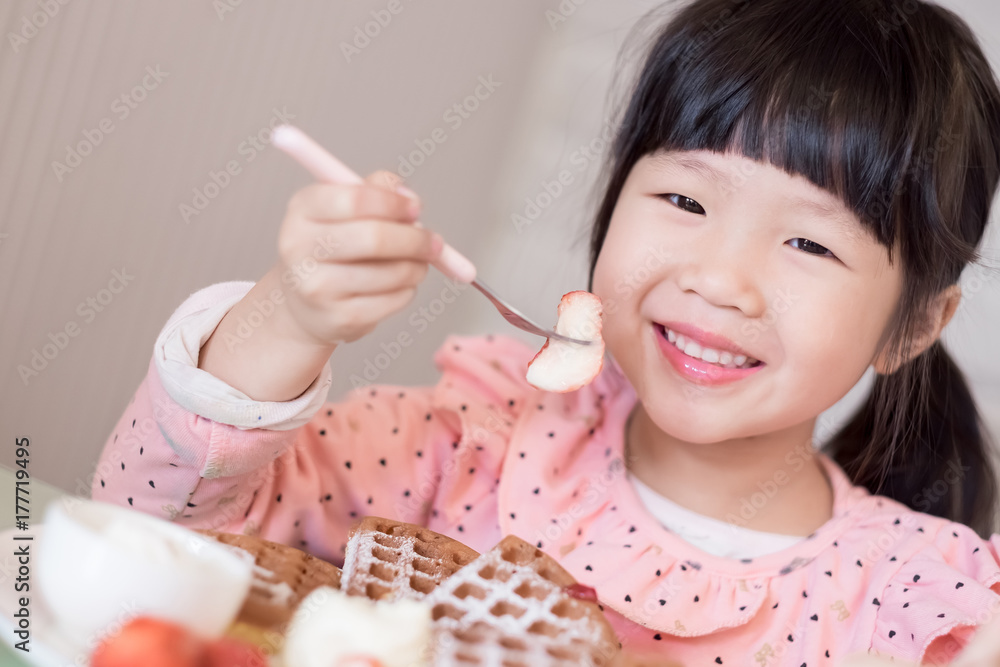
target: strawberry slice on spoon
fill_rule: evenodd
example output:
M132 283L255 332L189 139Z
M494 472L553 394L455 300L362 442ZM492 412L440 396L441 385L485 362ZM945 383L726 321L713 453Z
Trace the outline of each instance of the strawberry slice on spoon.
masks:
M599 297L587 291L572 291L563 296L558 306L555 332L573 338L590 341L590 345L583 346L548 338L542 348L529 363L526 378L529 384L541 390L562 393L574 391L591 382L602 370L605 345L602 338L602 304Z

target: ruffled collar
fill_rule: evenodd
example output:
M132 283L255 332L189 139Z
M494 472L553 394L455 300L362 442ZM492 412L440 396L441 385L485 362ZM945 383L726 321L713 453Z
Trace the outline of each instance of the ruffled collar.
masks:
M738 560L714 556L702 551L662 526L648 511L627 478L623 455L624 425L638 397L616 363L608 357L601 375L585 388L568 394L535 393L515 426L505 458L498 499L502 532L521 536L555 557L576 579L597 589L603 603L639 625L683 637L697 636L748 623L767 601L770 582L807 565L849 528L874 498L864 488L853 485L838 465L823 454L818 455L833 489L833 517L806 539L786 549L756 558ZM699 605L697 614L690 614L692 602Z

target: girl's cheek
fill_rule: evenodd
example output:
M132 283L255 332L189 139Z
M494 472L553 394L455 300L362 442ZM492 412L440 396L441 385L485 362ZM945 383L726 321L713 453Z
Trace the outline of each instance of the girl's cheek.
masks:
M620 259L617 255L615 243L610 234L606 237L595 266L593 282L593 293L600 297L603 301L613 296L614 292L613 286L617 275L621 272Z
M624 192L611 218L602 248L595 266L593 292L602 299L606 313L619 307L661 279L674 252L671 248L669 235L659 228L647 211Z
M625 311L628 294L621 292L620 285L622 284L621 269L606 252L611 249L606 246L599 257L595 268L592 292L601 299L603 314L604 327L606 332L613 328L620 314Z

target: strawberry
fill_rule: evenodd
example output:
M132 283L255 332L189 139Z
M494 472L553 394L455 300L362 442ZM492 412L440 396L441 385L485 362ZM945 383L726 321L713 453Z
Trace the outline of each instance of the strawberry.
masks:
M547 338L541 349L529 363L526 378L529 384L539 389L561 393L574 391L591 382L600 372L603 366L604 344L601 334L602 328L602 305L599 297L586 291L575 291L564 294L558 306L555 332L575 339L594 341L589 345L578 345Z
M119 634L107 637L97 646L91 657L91 667L190 667L201 667L206 648L203 640L186 628L175 623L141 615L128 622Z
M240 640L229 638L223 638L209 643L207 647L207 659L203 667L267 667L268 663L266 656L259 647Z

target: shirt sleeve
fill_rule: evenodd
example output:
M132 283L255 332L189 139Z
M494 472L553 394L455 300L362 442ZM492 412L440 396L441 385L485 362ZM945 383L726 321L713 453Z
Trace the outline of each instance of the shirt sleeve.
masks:
M231 307L245 296L254 283L242 281L216 284L192 294L176 309L157 338L148 371L103 448L91 487L92 498L129 506L172 520L196 522L205 519L196 502L207 496L225 504L235 501L226 513L212 517L214 527L222 529L237 524L235 508L248 504L237 492L246 475L257 474L293 445L297 432L322 407L333 377L328 364L301 397L289 402L257 402L198 367L199 350Z
M244 281L235 281L209 286L191 295L172 315L155 341L153 357L162 386L171 399L186 410L220 423L243 429L266 428L276 430L290 430L305 424L320 408L325 401L332 381L332 373L328 363L319 376L301 396L288 402L258 402L198 367L200 349L234 305L244 298L255 283Z
M937 532L928 546L900 567L880 596L872 647L877 653L933 664L948 664L962 651L980 626L986 624L1000 614L1000 535L994 535L988 540L982 540L970 527L950 522L943 522L944 527Z

